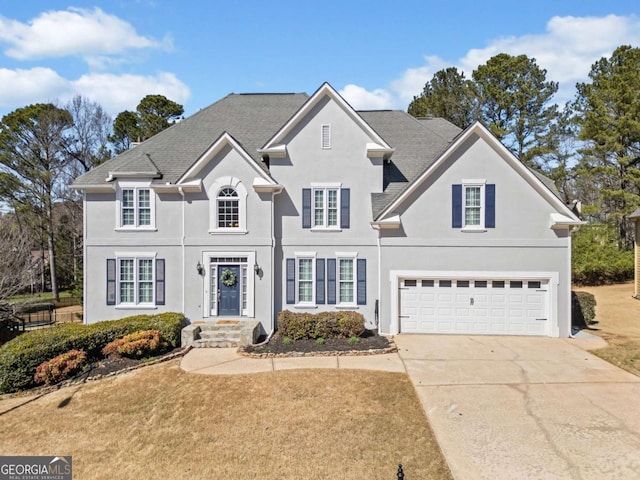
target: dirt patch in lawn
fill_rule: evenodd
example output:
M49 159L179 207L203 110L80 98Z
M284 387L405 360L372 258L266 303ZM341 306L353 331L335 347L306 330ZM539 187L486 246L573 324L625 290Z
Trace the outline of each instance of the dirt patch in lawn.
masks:
M214 478L309 479L394 479L398 463L403 463L406 479L452 479L414 390L405 374L340 370L296 370L232 376L213 376L189 374L180 370L177 359L99 381L64 388L40 397L9 398L0 401L0 451L5 455L73 455L74 478L89 479L134 478L138 479L173 478L209 479Z
M586 291L593 294L596 299L596 318L597 324L592 326L589 332L603 337L608 343L607 347L590 352L640 377L640 301L632 297L633 290L633 283L629 283L592 287L573 287L577 291Z
M368 330L354 342L347 338L325 339L321 342L311 339L303 339L287 343L278 331L269 342L260 346L249 346L241 348L241 353L246 353L255 356L275 356L302 355L306 356L349 353L364 354L389 353L396 350L395 344L386 337L379 335L375 330Z

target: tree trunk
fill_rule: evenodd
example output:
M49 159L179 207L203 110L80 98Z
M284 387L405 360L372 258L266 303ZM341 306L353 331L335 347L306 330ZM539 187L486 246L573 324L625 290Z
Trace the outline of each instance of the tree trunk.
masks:
M49 265L50 271L51 287L52 295L54 300L57 301L59 300L59 294L57 285L56 270L55 252L54 243L54 234L51 228L48 234Z

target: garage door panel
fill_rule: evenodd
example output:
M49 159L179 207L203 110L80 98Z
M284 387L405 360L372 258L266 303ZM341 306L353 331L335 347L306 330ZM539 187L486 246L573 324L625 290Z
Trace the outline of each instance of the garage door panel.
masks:
M525 335L548 335L547 311L549 294L547 281L536 281L529 284L527 280L520 279L500 281L466 279L458 280L452 275L450 280L424 279L409 280L401 290L400 301L400 327L401 332L426 333L506 334Z

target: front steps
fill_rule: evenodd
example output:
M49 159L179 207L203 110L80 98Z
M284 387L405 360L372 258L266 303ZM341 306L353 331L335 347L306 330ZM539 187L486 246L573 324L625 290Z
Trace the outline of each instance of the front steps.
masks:
M190 345L195 348L221 348L238 347L242 345L255 344L260 334L260 322L252 320L218 320L211 322L203 322L191 324L182 329L182 348Z

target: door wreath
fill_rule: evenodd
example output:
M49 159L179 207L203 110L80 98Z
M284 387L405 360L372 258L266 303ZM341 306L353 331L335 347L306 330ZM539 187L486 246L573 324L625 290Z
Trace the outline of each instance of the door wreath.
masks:
M221 276L221 280L222 284L228 287L233 287L236 283L236 275L233 271L229 269L225 269L222 273Z

